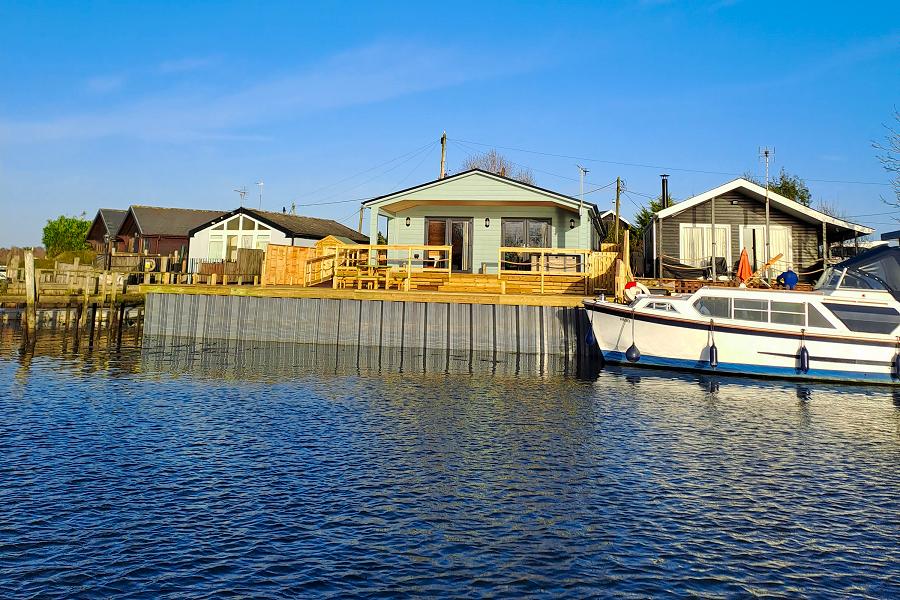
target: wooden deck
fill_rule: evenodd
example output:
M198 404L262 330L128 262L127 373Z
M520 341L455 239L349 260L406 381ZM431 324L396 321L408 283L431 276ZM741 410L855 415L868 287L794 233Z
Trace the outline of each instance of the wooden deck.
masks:
M409 291L387 290L371 290L350 288L342 289L320 286L312 287L290 286L263 286L189 285L140 285L141 293L238 296L257 297L307 298L371 300L461 304L485 304L531 306L580 307L586 296L573 294L546 294L540 295L526 292L501 294L486 286L483 291L454 291L453 287L438 290L443 284L437 283L434 290L418 289ZM497 281L496 277L484 276Z

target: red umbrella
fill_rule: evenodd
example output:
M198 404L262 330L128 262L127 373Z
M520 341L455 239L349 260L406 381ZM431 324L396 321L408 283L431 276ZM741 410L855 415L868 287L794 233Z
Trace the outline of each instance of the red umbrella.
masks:
M753 274L750 264L747 250L744 248L741 253L737 272L737 276L742 283L747 281Z

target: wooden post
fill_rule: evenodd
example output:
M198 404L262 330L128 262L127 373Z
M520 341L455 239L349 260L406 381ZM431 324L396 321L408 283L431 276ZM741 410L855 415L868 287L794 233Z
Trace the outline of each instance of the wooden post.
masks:
M217 274L214 272L209 276L208 283L210 285L216 285L217 278Z
M623 254L623 260L625 264L626 270L628 273L632 273L630 259L630 230L626 228L624 231L623 248L622 246Z
M827 225L823 220L822 227L823 253L823 268L828 268L829 255L827 237Z
M86 324L88 308L89 306L89 290L87 280L86 278L83 290L83 297L82 308L79 317L79 321L78 326L79 330L84 328Z
M33 250L26 250L24 259L25 275L26 309L25 315L26 321L26 331L29 338L33 340L36 330L36 315L37 287L35 274Z
M540 280L540 291L542 295L545 290L545 254L542 248L539 256L540 264L539 262Z

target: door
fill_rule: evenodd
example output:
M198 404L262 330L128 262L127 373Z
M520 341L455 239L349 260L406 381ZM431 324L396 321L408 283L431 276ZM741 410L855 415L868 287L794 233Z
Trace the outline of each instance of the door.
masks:
M450 220L450 246L452 247L451 254L451 267L454 272L471 272L471 220Z
M747 249L751 267L754 272L763 267L766 262L765 233L765 225L741 225L740 242L742 247ZM770 258L782 254L782 258L772 267L780 272L784 270L792 264L792 234L791 227L780 225L770 225L771 240L770 245Z

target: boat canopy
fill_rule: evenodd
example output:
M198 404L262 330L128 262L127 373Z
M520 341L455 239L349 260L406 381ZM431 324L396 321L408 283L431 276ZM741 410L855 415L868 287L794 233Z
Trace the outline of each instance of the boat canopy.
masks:
M900 247L892 247L882 246L860 254L835 265L827 270L817 286L820 289L835 289L839 288L885 290L891 292L900 301Z

